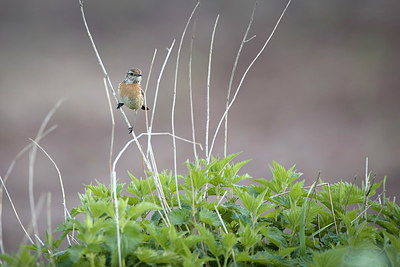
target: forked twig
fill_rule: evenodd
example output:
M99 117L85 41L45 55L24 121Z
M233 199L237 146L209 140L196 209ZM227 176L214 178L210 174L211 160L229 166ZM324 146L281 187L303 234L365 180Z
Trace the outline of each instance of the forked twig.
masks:
M216 137L222 124L223 120L224 120L227 113L233 104L236 98L245 78L246 78L247 74L255 62L259 57L262 53L268 44L275 32L279 24L291 2L291 0L288 0L287 4L281 14L268 38L258 53L255 57L251 62L246 70L243 74L235 93L228 107L225 111L219 122L214 135L209 152L207 161L209 161L211 157L212 151L213 148L215 143Z
M231 91L234 77L238 62L241 52L245 43L249 41L254 38L256 37L254 36L250 38L251 39L246 40L251 26L252 25L257 4L257 0L254 4L251 16L250 15L250 20L244 35L235 59L230 78L228 87L228 91L226 101L226 109L228 108L229 104ZM225 128L224 149L224 157L226 157L227 153L228 123L228 111L225 117Z

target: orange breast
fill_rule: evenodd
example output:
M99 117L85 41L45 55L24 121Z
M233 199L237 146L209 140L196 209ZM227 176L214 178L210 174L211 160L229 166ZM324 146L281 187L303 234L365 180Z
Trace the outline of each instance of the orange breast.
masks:
M119 86L119 94L121 99L120 99L125 105L131 109L136 110L141 108L143 104L143 97L141 93L141 87L139 83L130 84L122 83Z

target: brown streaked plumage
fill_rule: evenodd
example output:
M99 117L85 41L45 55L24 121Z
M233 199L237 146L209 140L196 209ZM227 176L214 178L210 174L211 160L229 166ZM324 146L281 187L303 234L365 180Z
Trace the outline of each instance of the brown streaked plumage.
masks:
M120 97L120 101L117 106L117 110L124 105L133 110L137 111L138 109L149 110L149 108L144 106L144 93L141 87L140 82L142 77L142 73L140 69L133 68L129 70L126 75L124 81L119 84L118 92ZM133 129L135 121L129 131L130 134ZM135 113L135 120L136 118L136 111Z

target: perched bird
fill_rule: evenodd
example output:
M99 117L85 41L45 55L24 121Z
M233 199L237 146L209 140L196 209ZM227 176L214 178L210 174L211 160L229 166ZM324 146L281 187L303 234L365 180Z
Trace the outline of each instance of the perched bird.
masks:
M135 110L135 115L132 127L129 128L129 134L132 133L136 118L137 110L140 109L145 110L149 110L149 108L144 106L144 93L142 89L140 84L142 77L142 73L140 69L135 68L129 70L126 75L125 79L119 85L118 92L120 97L120 101L117 106L117 109L121 108L124 105L133 110Z

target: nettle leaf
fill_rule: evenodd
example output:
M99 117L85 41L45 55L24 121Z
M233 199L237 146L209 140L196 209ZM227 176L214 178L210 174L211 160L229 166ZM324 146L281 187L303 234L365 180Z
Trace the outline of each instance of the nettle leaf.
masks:
M282 231L275 227L265 227L260 229L261 234L268 238L268 240L278 247L278 248L283 249L287 248L288 245L285 236L284 238L284 234Z
M205 170L200 169L200 167L196 167L194 168L191 164L187 163L186 165L187 165L189 169L189 173L184 178L185 182L185 186L188 190L192 190L192 186L193 187L195 191L199 191L207 182L208 184L209 179ZM193 168L192 168L188 166L192 166Z
M129 176L131 177L132 181L129 185L126 191L131 193L141 198L145 197L146 196L155 191L155 186L154 181L151 177L144 179L139 180L134 176L130 173L128 171Z
M222 226L222 224L217 214L216 213L205 208L204 208L200 211L199 215L201 223L202 222L216 227Z
M236 257L236 261L241 262L239 261L244 261L248 262L261 264L264 266L271 266L269 265L276 266L291 266L290 262L283 257L277 254L272 253L268 251L259 251L254 255L250 256L248 255L244 252L239 253Z
M128 216L136 220L137 220L138 217L144 213L151 210L162 210L162 208L158 205L155 204L151 202L142 202L138 204L138 205L130 207L127 212Z
M224 254L224 248L219 245L217 245L214 237L213 234L201 225L197 224L196 227L202 237L204 237L204 241L205 241L211 253L216 257L217 257Z
M251 225L247 223L245 227L242 226L242 230L239 234L241 244L245 247L246 251L247 251L250 249L257 243L261 240L262 236L263 235L258 234L259 230L259 228L253 229L249 226Z
M293 199L295 204L306 195L306 191L303 188L304 181L300 182L296 182L291 188L289 194L292 199Z
M245 207L247 209L252 213L256 215L258 214L258 210L263 203L265 194L266 194L267 190L266 190L260 194L255 198L253 197L247 192L237 187L234 188L234 189L239 198Z
M221 175L227 164L234 158L238 155L240 154L238 153L234 154L232 154L225 157L220 160L219 161L219 157L212 157L211 162L206 166L206 170L210 172L213 172L218 174Z
M168 213L168 216L172 225L179 225L186 224L190 223L192 214L192 211L189 209L185 209L181 208L183 209L175 209Z
M224 246L225 246L227 251L230 251L234 245L238 242L238 239L235 234L231 233L227 233L229 234L224 235L221 241Z
M158 227L151 223L150 223L145 226L150 236L164 249L168 249L169 247L169 240L167 235L163 234L162 228ZM167 227L162 227L165 228L169 228Z
M342 266L343 261L346 254L348 254L348 248L334 248L336 249L331 249L324 252L319 253L315 253L313 259L314 263L309 265L311 267L333 267Z
M106 214L110 216L113 216L114 212L114 207L107 201L99 201L95 202L89 203L87 205L88 210L89 210L91 215L93 218L97 218Z
M174 252L172 251L166 250L162 251L158 250L154 250L150 248L144 247L139 247L139 248L135 250L135 254L139 259L141 261L146 263L161 264L161 263L168 264L179 264L181 260L181 257Z

